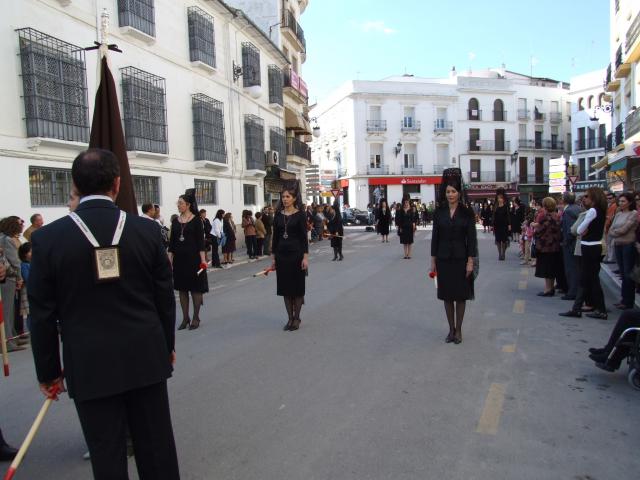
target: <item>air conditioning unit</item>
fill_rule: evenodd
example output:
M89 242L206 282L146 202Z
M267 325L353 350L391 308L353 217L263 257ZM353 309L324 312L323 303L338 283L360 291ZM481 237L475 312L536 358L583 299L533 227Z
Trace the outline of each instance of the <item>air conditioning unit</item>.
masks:
M279 153L276 151L269 150L271 151L266 151L266 165L268 166L273 165L278 166L279 164Z

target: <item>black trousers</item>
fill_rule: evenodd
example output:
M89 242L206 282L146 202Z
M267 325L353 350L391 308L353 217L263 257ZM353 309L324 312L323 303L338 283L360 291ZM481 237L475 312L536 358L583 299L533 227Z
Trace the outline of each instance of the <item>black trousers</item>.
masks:
M591 246L581 245L582 259L582 267L581 284L584 290L584 296L590 300L596 311L602 312L606 312L604 297L599 278L601 255L602 257L602 249L601 245L595 245Z
M171 422L166 380L157 384L133 390L114 396L92 400L75 402L83 432L90 451L94 480L128 480L126 448L126 434L128 426L133 444L137 469L140 480L179 480L180 476Z
M221 266L218 248L219 244L219 238L213 235L212 238L212 266L215 267L219 267Z
M607 355L611 354L616 343L624 331L629 328L640 328L640 311L636 310L627 310L622 313L613 329L608 342L605 348ZM629 348L622 346L616 350L616 353L609 359L608 364L615 368L619 368L622 362L629 354ZM634 336L631 336L625 340L633 340Z

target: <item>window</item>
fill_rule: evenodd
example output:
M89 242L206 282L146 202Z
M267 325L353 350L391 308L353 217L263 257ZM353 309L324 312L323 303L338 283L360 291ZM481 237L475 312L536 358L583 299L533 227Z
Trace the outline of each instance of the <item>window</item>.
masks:
M403 158L404 162L403 164L404 168L408 168L413 169L418 167L416 160L417 149L416 144L412 143L408 143L404 145L404 151Z
M277 127L270 127L270 150L277 151L279 160L279 166L282 168L286 168L287 143L286 142L286 132L284 129Z
M579 172L579 179L580 181L584 181L587 179L586 160L585 158L579 158L578 162Z
M245 115L245 133L246 155L246 168L249 170L265 170L265 151L264 128L264 120L258 116L252 115Z
M243 197L245 206L249 206L256 205L256 191L257 187L255 185L243 184Z
M479 120L481 116L481 113L479 109L479 103L477 99L475 98L471 98L468 103L468 119L471 120Z
M473 129L469 129L469 150L472 151L479 151L480 149L479 138L480 140L480 129L472 128Z
M529 112L527 108L527 99L525 98L518 98L518 119L521 120L528 120L529 118Z
M522 140L526 140L527 138L527 125L525 124L519 124L519 139Z
M604 102L604 93L600 93L598 97L598 106L602 106Z
M403 126L405 128L414 128L415 126L415 108L413 107L404 107L404 111Z
M160 200L159 177L144 176L140 176L132 175L135 196L138 205L146 203L161 204Z
M373 143L370 146L370 168L376 168L374 169L382 168L383 162L383 144Z
M495 151L505 151L505 130L503 129L495 129L494 131Z
M220 163L227 163L226 152L226 146L224 124L224 114L222 102L216 100L203 94L193 94L192 99L193 127L194 131L194 159L197 161L210 161Z
M260 52L251 42L242 42L242 58L243 80L243 86L246 87L261 85L260 58Z
M596 160L595 157L589 157L588 160L588 169L587 176L593 172L594 172L593 165L594 165Z
M196 191L196 200L199 205L213 205L217 204L217 180L211 180L195 179L194 184Z
M198 7L194 6L188 8L188 22L189 36L190 58L191 62L200 61L212 67L216 68L215 45L214 20L212 16Z
M504 110L504 105L502 100L498 99L497 98L494 102L493 119L495 121L505 121L506 119L506 113Z
M584 102L584 100L581 96L578 100L578 110L580 111L584 110L583 100Z
M81 48L49 36L30 28L18 30L27 135L29 137L41 137L88 143L89 129L85 60L84 52Z
M436 144L436 161L438 166L444 166L448 164L449 154L449 144ZM434 172L437 173L439 172Z
M150 36L155 37L154 1L155 0L118 0L118 7L119 25L122 27L129 26L138 30Z
M589 109L593 107L594 96L592 95L590 95L587 100L587 108L589 108Z
M283 73L281 69L275 65L269 65L268 68L269 94L269 104L277 104L283 107Z
M72 183L71 170L50 168L34 167L29 167L29 180L31 207L50 206L64 206L68 203Z
M543 105L543 101L541 100L535 100L534 111L534 119L537 120L544 120Z
M528 161L527 157L520 157L519 160L519 183L524 183L524 184L528 183Z
M505 182L506 180L506 171L505 160L503 159L496 159L495 162L495 181L498 182Z
M165 100L165 80L162 78L134 67L126 67L122 69L123 115L127 148L128 150L149 152L166 154L168 150L167 145L167 130Z
M534 140L534 147L537 149L541 149L543 144L542 140L543 132L543 126L541 125L536 125L534 135L535 135Z
M551 126L551 147L553 150L560 149L562 148L561 144L562 143L558 141L559 135L559 128L556 126Z
M470 181L473 182L477 182L481 181L481 160L479 159L471 159L470 162Z
M535 183L540 184L545 183L544 172L544 158L540 157L536 157L534 161L535 163Z

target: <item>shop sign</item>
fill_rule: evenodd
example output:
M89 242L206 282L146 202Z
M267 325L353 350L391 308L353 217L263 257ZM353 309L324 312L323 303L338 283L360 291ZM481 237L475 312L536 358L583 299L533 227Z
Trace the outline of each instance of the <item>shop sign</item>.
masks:
M441 183L441 176L417 176L393 177L381 177L369 178L368 181L369 185L390 185L394 184L399 185L421 185L425 184L434 185Z

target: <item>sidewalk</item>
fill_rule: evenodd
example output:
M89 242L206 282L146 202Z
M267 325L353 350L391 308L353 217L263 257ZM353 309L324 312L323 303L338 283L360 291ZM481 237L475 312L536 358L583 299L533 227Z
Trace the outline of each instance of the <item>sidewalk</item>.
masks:
M618 269L617 264L609 264L601 263L601 269L605 276L605 281L609 282L610 286L618 293L618 298L620 295L620 291L622 283L620 277L613 272ZM635 307L640 309L640 295L636 292L635 299Z

